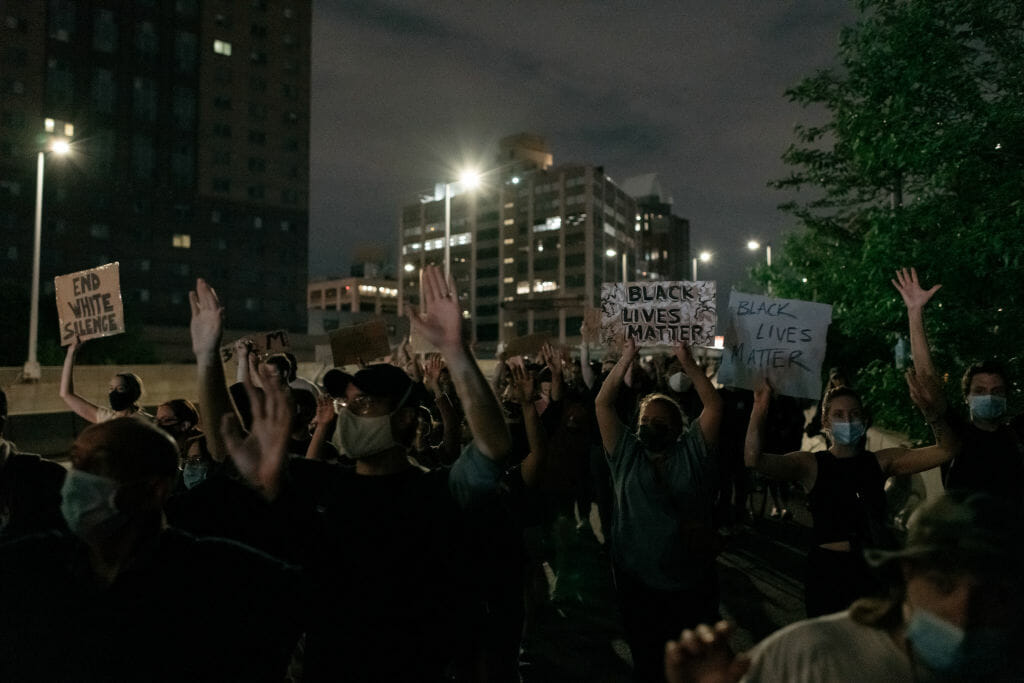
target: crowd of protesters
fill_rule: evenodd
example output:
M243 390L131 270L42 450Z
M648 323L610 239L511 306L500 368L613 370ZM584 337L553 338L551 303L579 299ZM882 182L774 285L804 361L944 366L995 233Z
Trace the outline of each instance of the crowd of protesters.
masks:
M713 368L700 365L687 345L676 344L673 354L645 358L630 340L592 364L586 340L577 355L546 345L533 356L501 357L491 380L484 377L462 334L462 313L454 283L432 266L422 270L422 307L409 315L414 332L438 351L421 357L402 344L387 362L327 371L317 384L297 376L297 361L289 354L262 356L245 340L235 346L237 369L229 386L220 356L225 312L212 286L200 279L191 295L191 336L198 372L196 396L162 403L151 416L141 408L142 380L127 371L111 378L108 406L97 406L75 393L73 377L79 342L69 345L59 395L87 423L69 452L70 469L19 450L3 437L7 399L0 392L0 681L515 681L552 574L563 593L574 590L573 537L586 532L605 544L635 681L1023 680L1012 646L1024 633L1024 552L1020 532L1024 422L1006 417L1010 379L992 360L973 366L963 375L964 418L947 403L928 349L922 313L939 286L925 290L913 270L899 271L893 283L906 304L915 369L907 373L908 396L933 430L932 445L867 450L870 413L844 371L832 372L816 417L826 448L802 450L805 405L774 394L767 379L753 393L713 387ZM802 485L813 521L805 582L807 620L790 625L742 656L727 645L732 626L720 620L716 559L728 534L752 514L748 494L753 476L766 478L778 519L789 518L788 485ZM886 481L941 466L948 493L919 507L903 543L888 523Z

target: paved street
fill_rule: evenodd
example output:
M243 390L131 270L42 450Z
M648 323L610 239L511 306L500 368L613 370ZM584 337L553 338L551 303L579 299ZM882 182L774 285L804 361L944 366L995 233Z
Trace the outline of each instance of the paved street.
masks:
M579 535L572 549L578 572L557 582L553 601L541 611L524 657L530 663L522 669L522 680L528 683L567 682L578 681L616 683L630 681L629 650L621 635L606 553L594 536L588 532ZM800 498L794 497L791 508L795 519L783 521L759 517L727 538L726 550L718 558L721 587L723 616L739 626L732 644L739 651L745 650L781 626L803 618L802 575L810 518Z

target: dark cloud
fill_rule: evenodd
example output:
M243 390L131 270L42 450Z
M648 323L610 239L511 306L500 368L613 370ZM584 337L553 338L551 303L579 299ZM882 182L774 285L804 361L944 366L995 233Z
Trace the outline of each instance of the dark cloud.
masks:
M526 130L547 136L557 162L577 161L601 164L614 179L654 171L675 200L676 212L691 220L693 246L714 250L717 260L701 272L728 284L742 277L753 258L743 247L748 237L775 238L787 220L774 208L786 198L766 185L786 172L779 157L792 140L792 127L811 116L788 102L783 92L802 77L833 63L840 26L854 19L847 0L705 2L654 0L645 3L593 2L553 3L547 1L446 3L379 1L314 3L311 235L311 272L315 275L344 273L354 246L375 234L394 251L399 207L468 163L487 168L501 136Z

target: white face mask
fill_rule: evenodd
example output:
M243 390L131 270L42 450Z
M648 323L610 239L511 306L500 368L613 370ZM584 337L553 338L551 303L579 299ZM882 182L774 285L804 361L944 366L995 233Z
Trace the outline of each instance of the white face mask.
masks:
M674 392L683 393L689 390L692 385L692 381L684 372L677 372L669 377L668 382L669 386Z
M124 517L117 507L115 500L119 485L115 480L72 468L67 472L61 492L62 497L61 512L71 531L81 539L87 541L102 538L121 525Z
M368 457L389 449L396 445L390 424L391 414L375 417L357 416L345 407L339 415L337 427L342 452L350 458L357 459Z

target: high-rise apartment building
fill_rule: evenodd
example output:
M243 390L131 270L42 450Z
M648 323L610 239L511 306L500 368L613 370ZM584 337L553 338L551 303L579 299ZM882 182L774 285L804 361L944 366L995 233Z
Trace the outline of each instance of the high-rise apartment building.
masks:
M688 280L691 276L690 267L689 220L673 214L673 200L663 192L657 174L650 173L626 179L623 183L624 190L633 197L637 204L638 248L638 268L640 279L659 280Z
M495 169L484 174L480 186L472 190L449 184L451 269L458 286L464 314L482 354L493 351L499 342L534 333L544 333L562 342L577 343L585 306L599 305L601 283L635 279L638 228L636 202L605 174L601 166L573 163L556 166L543 138L522 134L502 139ZM441 187L433 194L403 208L400 221L400 301L415 303L419 300L418 272L425 264L443 265L445 238L445 187Z
M187 292L198 275L210 279L229 308L233 324L251 329L304 326L307 274L311 0L8 0L0 13L0 267L5 281L28 282L31 272L37 157L46 118L74 124L72 151L65 159L47 154L42 212L42 307L52 305L53 276L118 260L121 265L122 292L128 321L154 325L184 325L187 321Z

